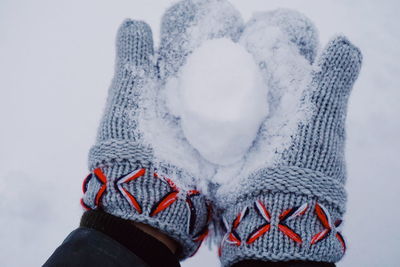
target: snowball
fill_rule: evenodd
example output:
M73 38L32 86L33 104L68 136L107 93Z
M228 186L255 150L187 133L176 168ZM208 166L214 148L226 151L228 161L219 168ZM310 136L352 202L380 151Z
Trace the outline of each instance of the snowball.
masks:
M181 70L176 80L172 79L167 86L167 104L171 112L181 119L181 125L185 136L191 145L198 150L203 157L214 164L225 165L239 161L247 151L256 137L259 128L268 111L267 98L267 90L260 71L252 55L248 53L244 47L227 39L213 39L205 42L189 56L186 63Z
M306 123L313 111L313 107L309 100L309 85L311 81L312 66L309 59L313 56L302 53L303 46L292 40L298 40L292 36L309 36L313 38L314 34L306 34L288 31L287 29L296 29L303 32L304 28L297 25L285 25L298 22L281 18L277 16L288 16L288 12L268 12L255 15L246 26L239 41L253 56L256 62L260 66L264 81L268 88L268 98L269 114L261 126L253 145L240 166L229 166L219 169L217 174L213 177L214 181L224 186L220 188L219 193L224 194L235 190L241 181L245 181L253 172L263 168L272 168L281 163L283 155L291 145L300 125Z

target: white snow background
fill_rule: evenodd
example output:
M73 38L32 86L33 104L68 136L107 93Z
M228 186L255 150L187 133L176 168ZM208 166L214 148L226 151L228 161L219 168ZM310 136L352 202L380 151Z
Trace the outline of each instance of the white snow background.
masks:
M152 26L156 43L159 39L159 24L162 13L174 1L166 0L135 0L125 1L75 0L63 1L41 0L0 0L0 248L0 266L41 266L68 233L77 226L82 211L79 202L81 195L81 183L87 172L87 151L93 143L113 72L115 35L119 24L126 18L143 19ZM295 8L311 18L319 29L322 46L334 33L343 33L363 51L364 65L351 97L347 124L348 128L347 156L348 176L347 188L349 196L344 232L349 247L347 255L337 266L397 266L400 259L400 233L398 225L400 218L400 162L399 158L400 102L400 43L399 18L400 2L395 0L372 1L362 0L231 0L247 21L254 11L270 10L279 7ZM216 252L203 247L195 257L184 262L181 266L219 266Z

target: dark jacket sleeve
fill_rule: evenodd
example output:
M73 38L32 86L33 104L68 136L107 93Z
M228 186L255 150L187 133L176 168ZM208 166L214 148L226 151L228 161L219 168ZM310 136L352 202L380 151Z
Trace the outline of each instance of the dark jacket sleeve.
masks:
M154 267L158 266L171 267L180 267L177 257L161 242L137 228L133 222L121 219L106 213L99 211L87 211L82 217L80 227L71 233L55 251L43 266L48 267L62 266L65 267L77 267L81 266L90 267L94 266L99 267Z
M72 232L56 250L43 266L46 267L61 267L84 266L89 267L93 266L116 267L130 267L134 266L141 267L150 267L146 263L133 253L113 239L102 233L93 229L87 228L79 228Z

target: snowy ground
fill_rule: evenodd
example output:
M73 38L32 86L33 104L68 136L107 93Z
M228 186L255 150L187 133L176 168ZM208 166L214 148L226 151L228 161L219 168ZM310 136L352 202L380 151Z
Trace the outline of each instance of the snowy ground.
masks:
M88 0L53 1L49 0L25 1L0 0L0 121L2 125L0 132L0 266L40 266L68 233L77 226L81 212L79 204L81 182L86 173L87 151L93 142L113 70L114 50L114 40L117 27L125 17L143 19L152 25L157 41L161 14L172 1L168 0L146 1L110 1ZM399 258L400 234L397 224L400 219L398 204L400 200L400 182L396 180L400 171L399 152L400 110L399 54L400 40L398 12L400 5L399 1L333 0L299 0L295 1L233 0L234 4L247 20L254 11L285 7L296 8L310 17L320 30L321 43L326 43L330 36L338 32L346 34L350 40L360 47L364 55L364 65L351 97L349 110L347 154L349 177L347 185L349 198L345 229L349 247L347 255L338 266L397 266ZM197 256L185 262L182 266L218 266L217 254L204 247Z

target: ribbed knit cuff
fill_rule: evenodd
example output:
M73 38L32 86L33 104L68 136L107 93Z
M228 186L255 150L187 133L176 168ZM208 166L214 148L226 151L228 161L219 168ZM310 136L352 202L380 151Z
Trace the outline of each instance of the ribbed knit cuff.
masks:
M111 139L99 142L90 149L88 157L89 169L94 169L100 166L110 166L120 164L125 164L125 162L140 162L140 165L146 167L151 165L153 160L153 152L151 148L142 144L141 142L136 142L129 140Z
M88 211L83 214L81 220L80 227L84 227L94 229L103 233L114 239L116 241L123 245L150 266L154 267L163 266L179 267L180 265L176 256L161 242L137 228L132 221L125 220L100 211ZM157 258L153 256L157 254Z
M151 165L145 166L138 163L132 164L127 162L118 164L96 168L85 180L83 186L84 195L81 202L84 207L89 210L99 210L127 220L144 223L159 230L178 242L182 249L176 254L180 260L191 256L197 251L208 232L208 226L210 215L210 210L205 198L201 193L194 188L190 189L181 187L174 183L174 176L167 176L155 170Z
M340 231L346 198L346 194L342 184L335 179L313 170L294 167L283 167L271 169L263 169L252 174L248 179L243 179L236 187L220 193L218 197L225 200L217 205L222 218L221 224L225 235L221 237L220 255L223 266L229 266L242 260L257 260L273 262L297 260L334 263L340 260L344 254L346 247L345 242Z

